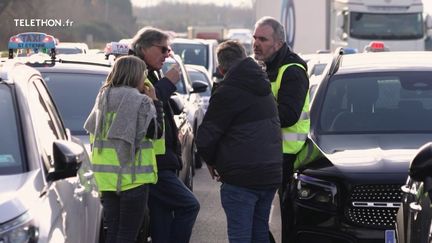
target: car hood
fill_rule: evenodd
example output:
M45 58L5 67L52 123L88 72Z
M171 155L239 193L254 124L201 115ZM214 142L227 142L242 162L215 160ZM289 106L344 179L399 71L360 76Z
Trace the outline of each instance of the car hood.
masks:
M38 184L37 182L42 180L37 179L41 176L39 169L35 171L33 171L21 174L8 175L4 175L0 176L0 223L2 223L12 219L20 215L28 210L31 205L34 205L34 199L39 199L39 190L37 190Z
M306 169L311 170L319 171L326 174L339 174L340 177L348 177L361 180L367 173L378 180L382 179L388 181L389 177L405 180L408 174L409 164L419 148L425 143L431 140L431 135L413 135L388 134L384 135L331 135L321 136L315 139L316 144L323 154L325 159L316 164L313 163Z

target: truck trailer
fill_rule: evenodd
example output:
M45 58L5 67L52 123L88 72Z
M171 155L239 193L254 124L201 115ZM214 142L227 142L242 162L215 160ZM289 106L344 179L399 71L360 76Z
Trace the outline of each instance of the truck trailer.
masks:
M320 50L334 50L338 47L348 47L361 50L372 41L383 41L389 50L398 51L412 51L425 50L425 41L431 35L432 23L430 16L424 13L422 0L255 0L256 19L265 16L271 16L281 21L286 28L286 41L296 52L305 53L311 53Z

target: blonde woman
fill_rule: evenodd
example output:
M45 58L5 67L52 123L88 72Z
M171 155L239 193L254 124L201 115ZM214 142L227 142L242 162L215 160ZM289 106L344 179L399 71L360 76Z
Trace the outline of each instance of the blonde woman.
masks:
M98 93L94 107L86 121L84 128L89 132L92 145L92 164L97 184L102 195L102 202L104 209L104 221L107 227L106 243L122 243L135 242L141 225L143 221L148 199L149 184L157 183L157 172L156 159L151 139L160 138L163 132L163 119L162 102L158 101L153 86L145 81L147 77L147 68L145 62L136 57L132 56L125 56L117 59L112 70Z

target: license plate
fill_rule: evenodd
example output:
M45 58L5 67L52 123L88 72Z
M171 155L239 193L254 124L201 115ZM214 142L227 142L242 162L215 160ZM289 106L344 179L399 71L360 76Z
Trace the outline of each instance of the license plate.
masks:
M395 230L386 230L385 233L385 243L396 243L395 234Z

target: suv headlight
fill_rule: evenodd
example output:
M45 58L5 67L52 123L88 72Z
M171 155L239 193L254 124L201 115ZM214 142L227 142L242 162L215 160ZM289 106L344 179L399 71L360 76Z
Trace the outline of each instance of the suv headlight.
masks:
M328 209L335 210L337 206L337 187L334 183L320 179L300 174L295 174L295 184L297 192L297 199L301 202L309 205L310 206L322 209Z
M37 242L39 234L38 228L35 224L33 219L30 214L27 212L1 225L0 226L0 243L33 243Z

